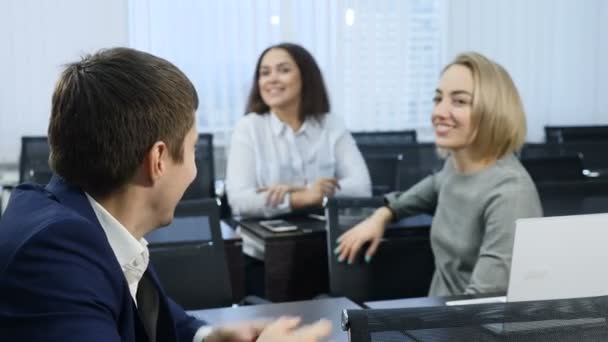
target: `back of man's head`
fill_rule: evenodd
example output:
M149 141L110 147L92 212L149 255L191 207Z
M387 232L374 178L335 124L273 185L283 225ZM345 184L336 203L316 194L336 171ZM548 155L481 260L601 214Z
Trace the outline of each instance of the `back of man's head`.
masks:
M53 170L66 180L94 196L105 196L122 187L132 178L148 152L155 142L162 141L167 144L171 158L182 162L184 137L194 124L194 113L199 105L196 91L189 79L174 65L163 59L144 52L126 48L114 48L100 51L66 67L56 85L52 100L52 110L48 132L51 149L50 163Z

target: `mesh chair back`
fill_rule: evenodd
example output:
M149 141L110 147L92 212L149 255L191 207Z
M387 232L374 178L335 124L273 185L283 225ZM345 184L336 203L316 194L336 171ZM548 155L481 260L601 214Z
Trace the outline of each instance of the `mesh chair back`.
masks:
M429 241L429 231L430 219L420 220L417 227L388 229L385 235L386 239L381 243L370 263L365 263L363 251L350 266L345 262L338 262L333 252L337 245L336 239L349 229L369 216L374 210L383 205L383 198L375 197L373 198L333 198L328 200L326 204L327 234L330 287L330 295L335 296L344 296L357 302L395 298L425 296L428 292L431 277L434 270L434 262ZM367 245L362 247L362 251L367 250Z
M543 301L502 303L456 306L443 306L397 309L353 310L344 310L342 318L343 329L349 331L351 341L368 341L377 342L400 341L579 341L608 341L608 297L598 297Z

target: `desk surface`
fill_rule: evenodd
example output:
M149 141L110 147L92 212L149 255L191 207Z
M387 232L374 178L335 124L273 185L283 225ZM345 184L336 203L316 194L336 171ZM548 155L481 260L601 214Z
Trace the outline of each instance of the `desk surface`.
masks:
M266 240L285 239L303 237L309 235L326 235L326 221L320 219L307 216L297 216L295 217L285 218L285 220L298 226L298 230L293 232L288 232L276 233L270 231L259 224L260 219L247 219L239 221L240 227L262 240ZM422 214L415 216L409 217L389 225L387 232L389 234L399 231L412 230L416 230L420 229L427 230L432 222L432 217L428 215Z
M211 309L192 311L188 313L198 318L206 321L213 325L223 324L265 318L276 318L283 315L297 316L301 317L304 324L312 323L322 318L329 319L332 323L332 332L331 341L348 341L348 337L346 333L341 330L341 314L344 309L360 309L361 307L348 299L343 297L337 298L329 298L306 301L293 302L248 306Z
M364 305L371 309L391 309L404 308L425 307L444 306L447 301L460 300L466 299L481 298L502 296L505 294L495 293L490 294L476 295L461 295L445 297L423 297L399 299L365 302Z

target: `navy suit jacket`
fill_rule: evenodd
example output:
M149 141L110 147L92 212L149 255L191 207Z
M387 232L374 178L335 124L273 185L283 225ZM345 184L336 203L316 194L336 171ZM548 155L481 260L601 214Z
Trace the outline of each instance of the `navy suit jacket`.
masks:
M15 189L0 223L0 341L84 341L89 342L148 341L147 337L121 268L87 198L81 190L68 184L56 175L46 187L32 184L23 184ZM146 270L159 292L159 315L157 329L157 341L192 341L195 331L205 323L186 315L183 309L166 296L151 265Z

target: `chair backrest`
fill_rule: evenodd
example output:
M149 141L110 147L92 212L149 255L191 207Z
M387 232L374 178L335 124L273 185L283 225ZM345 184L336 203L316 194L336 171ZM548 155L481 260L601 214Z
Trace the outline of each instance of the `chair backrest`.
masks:
M444 160L440 158L436 147L434 143L419 143L402 147L402 153L399 168L398 167L397 186L398 190L406 190L418 182L425 177L435 172L440 170L443 165Z
M579 142L608 141L608 125L602 126L545 126L545 136L546 142L560 143Z
M41 184L47 184L50 180L52 176L52 172L49 163L50 149L47 138L46 136L26 136L21 138L21 150L19 166L19 182L22 183L26 181L29 181Z
M370 132L353 132L352 135L359 147L364 146L376 146L399 145L417 143L417 135L415 130L404 130L402 131L392 131Z
M214 165L213 142L213 138L212 134L206 133L200 133L199 136L196 148L196 164L198 172L195 179L186 190L182 199L185 200L190 200L215 197L215 178Z
M582 155L578 154L573 155L525 158L521 158L521 162L531 176L535 183L552 182L583 181L585 179Z
M544 216L558 216L603 213L608 212L608 180L602 179L590 179L583 181L540 183L536 184L543 208Z
M353 132L352 134L360 151L365 159L371 156L376 157L395 157L395 158L401 154L404 147L416 143L416 131L410 130L404 131L374 132Z
M372 184L372 196L380 196L398 189L397 177L398 178L401 155L395 156L388 156L366 155L364 158L369 171Z
M151 261L155 267L164 289L176 302L188 310L228 306L232 303L232 293L224 247L219 220L219 207L215 199L181 201L176 208L174 221L168 226L158 229L146 235L149 245Z
M379 197L371 198L333 198L328 200L326 204L327 234L330 292L331 296L343 296L360 303L371 300L426 296L434 269L434 263L429 240L429 230L430 220L426 220L415 228L388 228L384 239L370 263L366 263L363 259L364 252L360 252L355 262L349 266L346 262L339 263L333 252L337 245L336 241L338 237L371 214L374 210L383 205L383 198ZM367 245L361 249L366 250Z
M557 143L526 143L520 152L520 158L525 159L535 158L556 157L572 156L581 155L583 166L585 170L590 173L595 173L594 177L608 178L608 158L605 156L608 149L608 140L603 141L581 141Z

